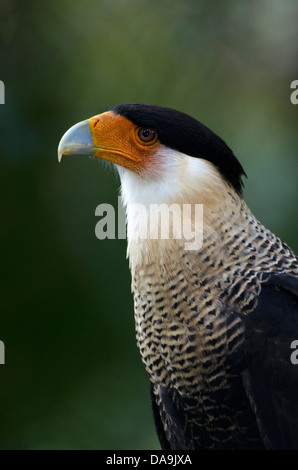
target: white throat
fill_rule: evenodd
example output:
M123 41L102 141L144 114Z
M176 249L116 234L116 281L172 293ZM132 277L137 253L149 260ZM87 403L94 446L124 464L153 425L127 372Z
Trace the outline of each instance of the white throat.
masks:
M132 263L132 256L140 263L144 262L144 253L159 251L178 243L174 236L168 239L153 239L147 236L153 226L153 233L161 233L162 216L154 217L156 213L152 213L153 205L166 205L171 208L170 216L172 225L169 233L174 233L173 228L179 218L179 214L184 213L183 205L191 205L193 209L189 218L188 226L193 233L193 215L197 209L193 206L203 205L205 230L209 217L213 217L214 212L220 213L228 192L226 184L216 168L206 160L192 157L164 147L160 155L162 164L159 168L159 172L151 175L139 175L122 167L117 167L121 181L121 192L123 204L126 209L127 227L128 253ZM182 242L185 247L185 238ZM174 204L176 208L172 209Z
M121 182L121 193L124 205L127 209L130 204L141 204L147 207L151 204L166 204L186 202L188 198L204 198L210 190L214 191L218 188L223 186L221 177L215 167L206 160L189 156L163 146L160 152L160 157L162 161L162 167L159 171L152 174L139 175L122 167L117 167Z

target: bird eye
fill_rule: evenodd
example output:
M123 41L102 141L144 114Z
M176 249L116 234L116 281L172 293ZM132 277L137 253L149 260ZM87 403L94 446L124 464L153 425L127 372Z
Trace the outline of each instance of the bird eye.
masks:
M149 128L139 128L137 132L137 135L140 141L144 144L151 145L155 143L157 139L157 133L155 129Z

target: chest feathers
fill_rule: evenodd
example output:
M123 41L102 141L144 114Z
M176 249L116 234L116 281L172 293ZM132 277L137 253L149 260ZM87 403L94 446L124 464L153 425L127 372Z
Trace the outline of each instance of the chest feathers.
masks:
M215 381L225 368L227 355L241 343L243 331L240 315L246 315L256 306L262 272L279 268L276 260L281 252L291 271L292 252L259 223L250 212L242 198L226 185L215 173L201 181L201 187L195 180L184 181L184 192L177 190L174 197L167 196L167 189L141 188L142 182L134 175L122 175L122 194L127 213L128 253L132 278L132 288L134 295L137 342L147 370L155 383L165 385L174 384L182 394L206 386L209 376ZM173 195L173 187L169 194Z

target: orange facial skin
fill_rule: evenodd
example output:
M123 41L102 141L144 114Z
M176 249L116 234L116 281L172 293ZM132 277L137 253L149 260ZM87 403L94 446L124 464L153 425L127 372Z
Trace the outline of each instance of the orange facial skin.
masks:
M99 149L94 153L94 156L109 161L126 168L139 174L147 170L158 167L157 150L160 145L157 135L154 130L139 127L126 118L110 111L93 117L89 119L89 124L94 146ZM140 139L143 130L148 133L152 130L152 136L149 135L149 142Z

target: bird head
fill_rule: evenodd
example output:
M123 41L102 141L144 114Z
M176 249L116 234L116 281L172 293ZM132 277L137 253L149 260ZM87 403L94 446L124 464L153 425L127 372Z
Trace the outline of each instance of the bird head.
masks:
M171 199L175 200L175 195L190 192L208 187L214 188L218 183L228 186L241 196L242 184L241 177L245 174L242 167L231 150L222 139L200 122L186 114L172 109L158 106L141 104L121 104L108 111L90 118L75 125L68 130L61 139L58 150L58 158L60 162L63 155L84 155L96 157L111 162L117 166L125 193L125 188L130 187L129 193L134 195L134 200L138 202L139 193L149 192L151 196L151 203L158 194L156 202L167 202Z

